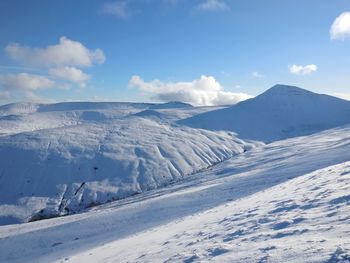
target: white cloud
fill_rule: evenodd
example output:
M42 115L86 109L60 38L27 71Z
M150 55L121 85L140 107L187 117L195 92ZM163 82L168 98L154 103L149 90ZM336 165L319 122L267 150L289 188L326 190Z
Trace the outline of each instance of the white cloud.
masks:
M0 84L3 88L5 90L9 92L14 91L12 90L27 91L33 91L42 89L46 89L54 87L55 83L55 82L46 77L42 76L29 74L25 73L21 73L17 74L8 74L0 75Z
M104 4L101 9L102 13L108 14L116 16L120 18L126 18L130 15L129 14L127 10L128 1L116 1L118 2L113 2Z
M24 65L32 66L45 67L76 66L83 67L87 67L91 66L95 63L102 64L105 60L104 52L100 49L90 50L80 43L81 42L71 40L65 37L61 37L58 44L49 46L45 48L34 48L25 46L15 43L10 44L5 48L5 52L14 60Z
M75 83L79 84L82 88L86 86L86 82L90 79L90 76L81 70L74 67L65 66L67 67L58 68L54 68L49 70L49 74L54 77L69 81Z
M350 12L344 12L336 18L331 27L330 31L331 39L334 40L339 39L343 40L348 37L350 37Z
M265 76L260 73L255 71L256 72L252 72L251 74L253 78L262 78Z
M211 11L228 10L229 8L229 6L222 0L205 0L196 6L197 11L198 10L203 11Z
M31 91L24 91L22 97L27 101L29 101L37 103L57 103L57 101L56 100L43 97L42 97Z
M297 65L293 64L295 65L289 66L289 69L290 73L297 75L307 75L313 73L317 71L317 66L314 64L307 65L303 66L301 65Z
M85 73L80 68L85 67L89 67L95 64L100 64L105 61L105 57L103 51L99 49L91 50L86 47L80 42L71 40L65 37L61 37L58 44L48 46L44 48L39 48L24 46L17 43L10 44L4 49L8 56L20 64L22 66L10 66L13 68L23 70L34 70L43 69L47 70L47 74L37 75L27 73L9 74L4 74L0 75L0 99L4 100L9 99L15 95L22 98L38 101L44 101L45 98L38 97L37 92L39 90L51 88L70 89L75 83L84 88L91 77Z
M220 83L216 81L214 77L210 76L201 76L201 78L188 82L163 82L159 80L155 80L148 82L146 82L138 76L133 76L128 83L130 88L136 87L141 91L151 95L154 99L165 102L172 101L180 101L199 106L205 106L218 105L233 104L251 97L252 96L242 93L225 92L220 84Z

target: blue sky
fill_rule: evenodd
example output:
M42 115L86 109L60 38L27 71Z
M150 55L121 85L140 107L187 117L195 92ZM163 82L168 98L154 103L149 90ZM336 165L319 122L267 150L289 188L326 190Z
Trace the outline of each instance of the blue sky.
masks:
M296 85L317 92L350 97L350 13L350 2L346 0L310 0L304 1L284 0L157 0L87 1L1 0L0 5L0 104L23 100L52 101L92 100L127 101L163 101L180 99L198 105L210 105L235 102L250 95L256 95L277 83Z

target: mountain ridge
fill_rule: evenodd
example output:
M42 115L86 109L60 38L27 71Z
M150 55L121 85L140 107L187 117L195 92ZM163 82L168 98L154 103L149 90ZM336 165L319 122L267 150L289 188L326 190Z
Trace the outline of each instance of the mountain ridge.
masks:
M263 141L268 143L277 140L310 134L350 123L350 102L345 100L327 95L315 93L298 87L278 84L269 89L263 93L251 99L239 103L230 107L200 114L177 122L180 124L185 125L195 128L201 128L211 130L224 130L236 132L241 138L255 140Z

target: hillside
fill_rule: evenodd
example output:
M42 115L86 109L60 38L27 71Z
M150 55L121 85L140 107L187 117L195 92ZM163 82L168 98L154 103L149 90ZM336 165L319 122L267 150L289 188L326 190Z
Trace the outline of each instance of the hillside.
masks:
M212 132L173 125L167 120L172 114L146 110L150 105L142 104L120 103L61 103L48 105L22 104L3 107L4 116L0 117L0 157L0 190L1 194L0 205L0 224L24 222L54 216L77 212L89 207L134 195L179 181L192 174L254 147L257 143L245 142L226 132ZM191 115L191 106L186 109L173 110L176 117L176 112L189 111L186 115ZM164 120L146 114L148 111L163 116Z
M199 262L211 260L217 262L322 262L346 262L350 255L348 230L349 218L350 126L345 126L309 136L288 139L253 149L167 187L150 191L122 200L92 208L87 212L74 215L18 225L0 226L0 262L6 262L110 262L154 262L155 260L173 262Z
M348 230L350 207L350 161L336 166L328 167L303 176L236 201L230 201L214 208L153 229L82 252L67 258L66 262L110 262L114 260L121 262L154 262L154 259L169 262L243 262L331 262L346 263L350 261L350 239ZM136 252L134 246L138 248Z
M317 94L297 87L282 85L276 85L260 95L256 97L227 108L207 112L179 121L179 123L196 128L201 128L211 130L224 130L236 132L240 138L269 142L287 138L310 134L350 123L350 102L348 101L326 95Z

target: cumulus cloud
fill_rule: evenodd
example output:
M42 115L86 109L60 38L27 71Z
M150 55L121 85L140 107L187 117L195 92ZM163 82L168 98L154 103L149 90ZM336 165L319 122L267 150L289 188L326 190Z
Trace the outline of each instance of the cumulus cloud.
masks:
M23 96L22 96L26 101L30 101L36 103L57 103L58 101L40 96L35 93L31 91L25 91L24 93L23 91Z
M102 64L105 60L104 52L100 49L90 50L81 43L77 41L71 40L65 37L61 37L58 44L54 45L50 45L44 48L30 47L15 43L7 45L5 49L6 54L21 66L5 66L6 69L16 69L25 71L29 70L38 69L48 71L40 75L34 75L23 72L18 74L4 74L0 75L0 95L2 99L8 99L14 95L14 93L27 99L44 101L44 99L37 96L36 92L41 89L56 88L67 89L76 85L84 88L91 77L80 68L90 67L96 64Z
M90 76L79 69L78 68L66 66L67 67L58 68L54 68L49 70L49 74L54 77L69 81L80 85L80 87L84 87L86 86L86 82L90 79Z
M55 83L55 82L46 77L42 76L24 73L21 73L17 74L8 74L0 75L0 84L3 88L5 91L10 92L14 90L25 91L33 91L42 89L46 89L54 87Z
M330 35L332 40L336 40L338 39L343 40L348 37L350 37L350 12L344 12L336 18L331 27L330 31Z
M254 72L251 73L251 74L253 78L263 78L264 76L264 75L256 71Z
M202 11L213 11L228 10L229 8L229 7L224 1L220 0L204 0L196 6L196 9Z
M91 50L87 48L82 44L80 42L71 40L65 37L61 37L58 44L49 46L45 48L34 48L14 43L8 45L5 49L6 54L11 58L23 65L29 66L46 67L50 68L51 67L70 66L89 67L96 63L101 65L105 60L104 52L100 49Z
M317 66L314 64L307 65L303 66L301 65L297 65L293 64L295 65L289 66L289 70L291 74L300 75L307 75L313 73L317 71Z
M151 95L154 99L165 102L172 101L180 101L199 106L208 106L217 105L234 104L240 101L250 98L252 96L242 93L225 92L220 84L220 83L216 81L214 77L210 76L202 76L198 79L188 82L163 82L159 80L154 80L146 83L140 76L133 76L129 82L129 88L137 88L141 91Z
M107 3L102 6L101 11L102 13L116 16L120 18L126 18L129 16L129 12L127 10L128 1L127 1L123 0L125 1L120 1Z

